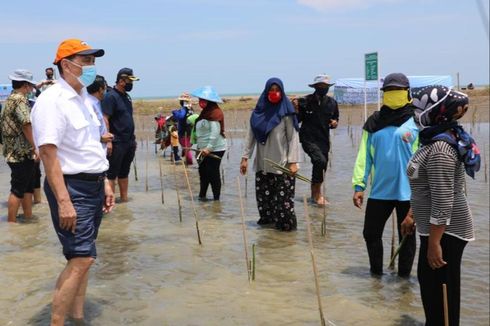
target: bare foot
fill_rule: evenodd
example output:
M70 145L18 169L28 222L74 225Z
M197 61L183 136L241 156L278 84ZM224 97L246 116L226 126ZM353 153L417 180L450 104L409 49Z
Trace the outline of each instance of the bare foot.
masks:
M315 203L320 206L329 205L329 203L325 197L321 196L319 198L315 200Z

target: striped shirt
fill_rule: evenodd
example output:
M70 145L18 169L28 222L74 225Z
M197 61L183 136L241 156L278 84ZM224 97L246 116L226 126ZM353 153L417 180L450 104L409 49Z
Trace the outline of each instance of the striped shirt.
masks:
M437 141L419 149L410 160L407 167L407 172L411 188L411 203L418 233L423 236L428 236L430 232L430 225L446 225L445 233L466 241L474 241L474 229L472 216L464 192L465 173L463 163L459 160L457 151L449 144L443 141Z

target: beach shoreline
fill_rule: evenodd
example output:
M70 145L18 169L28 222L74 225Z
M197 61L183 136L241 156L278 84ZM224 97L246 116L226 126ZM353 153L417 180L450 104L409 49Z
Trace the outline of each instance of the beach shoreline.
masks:
M461 120L462 123L490 122L490 88L464 91L470 96L470 105L469 110ZM170 115L172 110L178 109L179 104L176 98L164 98L160 99L138 99L134 100L134 111L136 115L143 116L153 116L161 113L165 115ZM249 111L254 108L259 96L230 96L228 97L223 97L224 103L220 105L226 116L229 111ZM351 105L341 104L339 106L341 123L346 123L356 125L362 124L364 120L364 105ZM376 104L367 104L368 115L378 109ZM288 94L289 97L305 96L303 92L302 94ZM198 108L197 99L193 103L194 109Z

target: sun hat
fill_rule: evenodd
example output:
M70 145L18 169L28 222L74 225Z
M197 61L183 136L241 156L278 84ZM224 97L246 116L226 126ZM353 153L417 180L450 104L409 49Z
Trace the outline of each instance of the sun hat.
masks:
M191 102L191 97L187 92L183 92L178 98L178 101L182 101Z
M217 103L223 103L222 99L219 96L215 90L210 86L204 86L193 91L190 95L203 99Z
M117 79L115 80L119 80L122 78L127 78L131 80L132 81L138 81L140 80L139 77L134 76L133 74L133 70L130 68L123 68L121 69L120 69L117 75Z
M315 87L315 85L322 83L327 85L330 86L334 85L334 83L330 83L330 78L328 75L324 74L321 74L316 76L311 84L309 84L309 87Z
M10 80L17 81L25 81L31 84L35 85L39 82L34 81L33 78L33 74L29 71L25 69L18 69L8 76Z
M62 59L70 56L75 54L82 55L92 55L96 57L100 57L104 55L105 51L102 49L94 49L90 46L84 41L77 39L68 39L61 42L58 48L55 59L53 63L58 64Z
M401 73L391 73L384 78L383 85L381 89L382 90L383 90L388 87L395 87L410 88L409 80L405 74Z

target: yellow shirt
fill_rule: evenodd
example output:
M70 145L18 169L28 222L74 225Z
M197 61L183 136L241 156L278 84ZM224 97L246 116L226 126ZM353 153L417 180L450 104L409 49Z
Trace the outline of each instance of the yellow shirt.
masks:
M179 140L177 131L173 131L172 133L171 131L171 145L172 147L179 146Z

